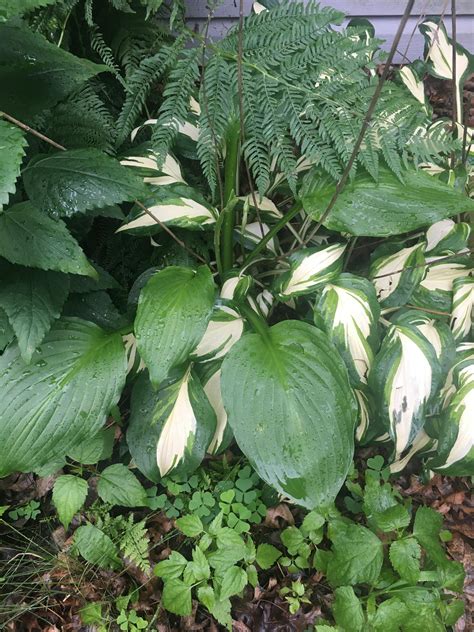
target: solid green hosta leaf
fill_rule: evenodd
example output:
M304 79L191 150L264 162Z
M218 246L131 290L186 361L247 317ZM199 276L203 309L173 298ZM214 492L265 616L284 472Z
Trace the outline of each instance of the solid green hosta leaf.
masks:
M0 477L17 470L28 472L59 459L78 443L92 438L103 425L106 416L118 400L125 380L126 360L120 334L106 334L95 325L76 319L65 319L57 322L45 338L39 350L33 355L31 365L26 365L22 359L17 345L10 345L0 359L0 391L2 395L0 403Z
M20 168L25 151L24 149L27 144L23 131L18 127L0 118L0 208L8 202L9 194L15 193L15 184L20 172Z
M143 506L147 505L147 496L145 490L135 475L122 463L118 463L110 466L105 469L100 473L97 488L98 494L103 501L113 505L118 505L126 507Z
M88 490L88 485L86 481L79 477L71 475L62 475L55 481L53 489L52 500L58 514L58 516L65 529L67 529L73 517L83 506L87 496Z
M408 301L425 274L424 261L424 244L420 243L414 246L401 249L395 246L380 249L383 255L378 258L376 250L375 259L370 266L370 277L376 289L378 299L383 307L402 306ZM389 251L385 254L384 250Z
M125 201L132 201L143 196L145 190L141 179L113 158L95 148L64 151L40 157L29 163L23 172L24 185L29 197L38 208L54 216L70 216L76 213L106 206Z
M82 59L47 41L45 37L28 29L0 23L0 58L2 62L0 69L0 84L3 88L0 92L0 110L19 118L29 120L38 113L56 104L84 82L101 72L109 71L109 67L96 64L86 59Z
M157 386L166 378L170 369L184 363L203 337L212 312L215 290L211 272L207 266L200 266L196 271L190 268L170 266L152 276L141 292L135 322L135 333L137 340L138 349L149 370L152 383Z
M5 277L0 279L0 306L7 314L11 325L15 333L22 357L26 362L30 362L32 355L41 342L53 323L60 315L69 290L69 279L67 275L56 272L12 266L7 269Z
M110 568L116 570L122 566L119 556L119 551L109 536L93 525L87 524L78 528L74 534L74 547L86 561L104 568Z
M393 542L390 546L389 555L393 568L397 571L401 578L414 585L417 583L420 573L420 564L421 550L419 545L414 538L408 538Z
M460 363L456 368L457 375L455 381L457 388L448 406L442 415L438 440L438 455L428 461L429 467L444 474L459 476L474 476L474 430L473 426L474 412L474 357L468 355L467 359Z
M342 257L345 249L345 245L339 244L333 244L324 248L313 248L301 249L290 256L290 270L283 274L278 282L279 295L283 299L304 294L312 293L319 287L336 277L342 270Z
M28 201L11 207L0 214L0 256L13 263L31 267L93 277L97 278L97 272L88 261L78 244L68 231L64 223L60 220L54 220L38 210Z
M188 370L183 377L173 384L164 387L157 392L152 387L146 373L142 373L137 380L132 393L131 414L127 437L129 449L135 462L144 475L155 482L172 470L184 473L189 473L198 467L215 432L216 420L214 412L198 379Z
M140 206L135 206L129 215L127 223L120 227L117 232L125 231L140 235L153 235L163 230L159 223L194 230L201 230L216 223L215 210L210 206L198 191L184 184L175 184L155 188L149 192L143 202L149 211L148 215Z
M14 16L22 15L27 12L50 5L58 3L60 0L3 0L0 9L0 22L4 21Z
M373 284L366 279L350 274L342 274L332 283L324 286L316 311L322 315L327 333L340 352L347 365L351 380L354 385L367 382L367 376L371 366L378 341L378 321L380 314L380 309Z
M280 492L305 507L311 508L333 501L341 486L351 464L356 410L354 397L349 385L347 371L337 351L324 333L308 324L296 321L280 322L268 330L265 335L245 334L224 359L222 367L222 394L232 430L239 446L252 463L260 476Z
M454 281L470 275L472 264L469 258L465 256L459 256L447 260L442 257L427 257L426 260L427 265L424 277L414 292L412 297L412 301L414 305L430 310L445 312L451 312L453 293L452 295Z
M355 523L345 523L341 521L335 521L330 525L328 535L333 544L332 549L327 565L327 577L330 583L334 586L353 585L361 583L375 584L379 576L383 562L383 546L379 538L368 529Z
M474 209L474 201L467 198L463 192L453 188L422 171L407 170L403 172L403 185L392 172L386 169L380 169L379 182L375 182L371 176L358 172L352 183L347 184L339 196L332 210L324 222L327 228L340 232L346 232L359 236L391 236L408 232L434 223L442 219ZM308 174L300 194L305 211L315 220L319 220L326 209L335 191L335 182L324 179L314 174Z
M333 612L336 623L344 630L350 630L353 632L361 632L364 628L365 620L362 605L351 586L341 586L335 590L335 597L333 605Z
M424 424L427 404L439 385L441 369L433 346L414 328L407 326L391 326L375 359L369 378L369 385L376 397L377 411L379 418L388 430L395 443L395 458L399 458L403 451L409 446Z
M425 252L431 256L442 255L447 255L458 252L467 247L468 240L470 235L470 225L464 222L457 223L450 219L445 219L434 224L427 230L426 235L427 244Z
M462 340L468 336L472 331L472 315L474 308L474 277L462 277L454 280L453 287L453 300L450 325L454 336L456 340Z

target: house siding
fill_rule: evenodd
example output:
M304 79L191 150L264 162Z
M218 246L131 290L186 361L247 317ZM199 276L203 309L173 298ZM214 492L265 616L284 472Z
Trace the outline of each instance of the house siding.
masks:
M391 45L406 4L406 0L319 0L322 6L331 6L345 13L349 19L356 17L365 17L373 23L377 37L386 40L382 47L388 51ZM423 56L424 39L417 27L418 23L425 15L436 16L444 15L446 26L449 34L451 29L451 0L417 0L400 42L395 62L400 63L414 60ZM457 40L472 52L474 48L474 0L456 0L457 24ZM216 38L222 37L238 21L239 0L223 0L215 11L210 30L210 36ZM187 0L187 17L191 28L201 29L207 17L207 2L203 0ZM253 4L252 0L244 0L245 15L250 13Z

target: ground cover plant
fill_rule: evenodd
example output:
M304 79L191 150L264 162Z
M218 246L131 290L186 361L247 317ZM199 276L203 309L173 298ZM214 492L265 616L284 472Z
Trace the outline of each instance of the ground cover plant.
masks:
M169 627L199 611L231 630L232 599L262 585L276 567L286 579L277 596L290 613L304 612L316 592L308 578L316 572L331 598L319 618L306 623L316 629L448 630L462 614L462 567L446 558L441 517L428 507L411 507L387 480L410 466L426 481L434 474L472 477L474 455L472 426L474 348L472 340L473 285L469 214L473 210L471 132L464 123L463 82L474 69L472 55L448 36L443 22L429 17L419 26L426 39L426 59L392 70L394 46L387 58L369 22L352 22L341 30L342 13L310 2L257 2L251 15L217 42L207 38L213 7L201 33L186 27L184 3L155 1L32 0L26 3L6 2L0 13L0 147L0 477L35 476L48 488L19 502L8 496L1 508L8 548L18 547L18 524L62 525L62 580L110 573L136 575L113 599L82 599L82 623L134 631L155 625L164 612L170 613ZM433 122L422 79L427 74L452 80L453 118ZM263 524L281 500L296 507L296 523L268 537ZM134 607L144 585L161 590L153 612ZM353 470L356 445L375 455L364 474ZM17 581L10 571L2 576L11 610ZM35 554L58 573L57 556L47 549ZM149 526L160 520L160 539L153 543Z

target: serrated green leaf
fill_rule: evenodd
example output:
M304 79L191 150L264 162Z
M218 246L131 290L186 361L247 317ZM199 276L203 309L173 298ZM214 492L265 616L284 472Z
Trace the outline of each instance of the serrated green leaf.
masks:
M146 491L137 478L125 465L118 463L110 466L105 469L100 473L97 488L97 492L102 500L112 505L116 505L128 507L143 506L147 506L147 498Z
M1 279L0 290L0 306L7 314L11 325L15 333L22 357L29 364L34 352L41 342L53 323L60 315L69 290L69 279L66 275L55 272L12 266L7 269L5 277Z
M296 554L298 548L304 541L304 537L301 531L297 527L291 526L281 532L280 536L281 540L284 545L288 550L291 555Z
M181 517L176 520L176 526L184 535L188 537L195 538L199 536L203 531L203 525L201 519L196 515L189 514Z
M114 428L111 427L106 429L100 429L98 433L93 437L90 438L87 442L83 442L73 447L67 454L69 458L81 464L96 464L102 459L109 458L111 454L114 440Z
M390 546L389 553L392 566L397 571L401 578L414 585L417 583L420 573L420 566L421 548L413 537L393 542Z
M87 260L83 252L76 241L70 234L61 220L56 221L39 211L28 201L11 207L0 214L0 256L13 263L31 267L93 277L97 278L97 272Z
M0 69L0 85L4 86L0 94L0 110L18 118L24 122L28 122L38 113L53 106L90 78L104 71L109 71L109 67L96 64L86 59L82 59L47 41L45 37L26 28L0 23L0 58L2 62Z
M154 573L156 576L165 580L178 579L182 574L188 562L185 557L176 551L172 551L169 558L160 562L155 566Z
M386 237L409 232L462 212L474 209L474 201L467 199L463 192L452 187L429 175L422 170L409 169L403 172L403 184L389 169L380 168L378 183L368 174L358 172L352 182L345 187L338 197L336 203L331 212L325 220L324 225L331 230L350 233L359 236ZM315 220L319 220L329 203L334 193L336 185L334 181L321 179L319 172L308 174L300 193L305 211Z
M208 585L198 587L197 593L198 599L210 612L215 604L215 594L213 588Z
M15 192L15 184L20 172L20 168L25 152L25 148L27 142L24 136L24 132L18 127L0 118L0 210L8 201L9 195Z
M104 568L118 569L122 565L118 555L118 550L109 536L93 525L88 524L78 528L74 534L74 546L80 554L86 561Z
M281 556L282 554L277 548L269 544L264 543L257 546L256 560L257 564L263 569L266 570L271 568Z
M165 581L162 593L162 604L165 609L177 615L184 616L191 615L192 609L191 588L182 581L178 579L171 579L166 581Z
M93 437L104 424L106 416L119 399L126 375L126 358L120 334L106 334L95 325L75 319L58 320L33 356L30 366L24 364L17 345L11 345L0 359L0 391L2 395L0 403L0 476L19 470L28 472L61 458L76 445ZM26 408L19 403L27 402Z
M23 179L26 191L32 202L43 211L57 217L70 216L76 213L83 213L89 209L99 208L123 201L131 201L141 197L144 192L144 186L140 179L113 158L95 148L64 151L36 158L23 171Z
M361 525L339 521L331 523L329 530L329 537L333 543L332 554L327 563L327 578L333 586L352 585L363 583L374 584L378 578L383 564L383 548L382 543L376 535Z
M30 11L50 5L58 3L60 0L3 0L2 5L0 8L0 22L7 20L12 17L22 15Z
M195 271L190 268L171 266L158 272L147 282L140 295L135 325L135 332L138 348L149 370L152 383L156 386L166 378L170 369L184 362L197 345L204 334L211 315L214 302L215 290L211 272L207 266L201 266Z
M348 383L347 371L335 348L329 342L325 334L309 324L295 321L285 321L271 327L265 337L258 334L246 334L233 346L222 365L222 389L224 403L235 438L243 452L248 455L261 478L294 501L310 509L332 501L342 485L351 463L356 410L354 397Z
M239 593L244 589L247 584L247 574L244 569L237 566L232 566L226 570L223 575L220 590L220 599L223 600Z
M441 530L443 521L443 516L431 508L420 506L416 512L413 530L413 534L419 543L433 560L436 564L443 565L446 560L445 554L439 538L439 534Z
M0 310L0 351L3 351L7 344L12 341L14 337L14 333L9 322L7 315L1 308Z
M53 503L57 511L59 518L65 529L67 529L73 517L82 507L86 499L88 491L88 485L85 480L73 475L62 475L54 483L52 498Z
M378 605L374 618L371 618L371 623L375 632L400 632L403 628L404 623L408 620L410 614L405 604L399 598L391 598Z
M333 612L335 621L342 629L354 632L360 632L364 629L365 619L361 603L355 593L351 586L343 586L335 589L335 598L333 604Z
M391 486L387 484L380 484L378 477L371 476L367 476L364 492L364 501L363 506L370 525L385 532L389 532L406 527L410 522L410 516L407 509L400 503L396 500Z

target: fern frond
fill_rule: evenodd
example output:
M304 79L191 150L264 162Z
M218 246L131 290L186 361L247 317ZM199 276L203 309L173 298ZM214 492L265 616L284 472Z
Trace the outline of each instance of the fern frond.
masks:
M121 537L119 545L122 553L125 558L137 566L141 570L146 572L150 569L149 554L148 550L149 544L149 540L144 520L137 523L133 523L133 515L129 515L128 520L124 525L125 529Z
M232 78L228 62L216 54L209 62L206 67L206 71L200 89L201 124L197 147L197 152L203 171L214 196L217 184L217 167L222 157L220 152L226 130L234 105L230 96L232 92Z
M179 125L185 123L189 113L189 103L199 78L199 69L198 60L200 53L200 49L195 48L184 51L171 72L163 95L164 99L159 111L157 121L152 132L152 144L159 163L163 161L178 133Z
M106 151L112 151L115 135L115 128L113 116L107 109L94 88L94 84L91 82L86 84L53 109L51 115L46 123L46 134L69 148L93 147Z
M127 81L126 87L127 91L126 97L117 121L117 146L120 146L125 140L133 128L136 121L143 109L147 97L154 84L173 66L182 47L183 43L183 39L178 39L172 46L163 46L159 52L152 56L146 58L141 61L138 67L130 76Z

